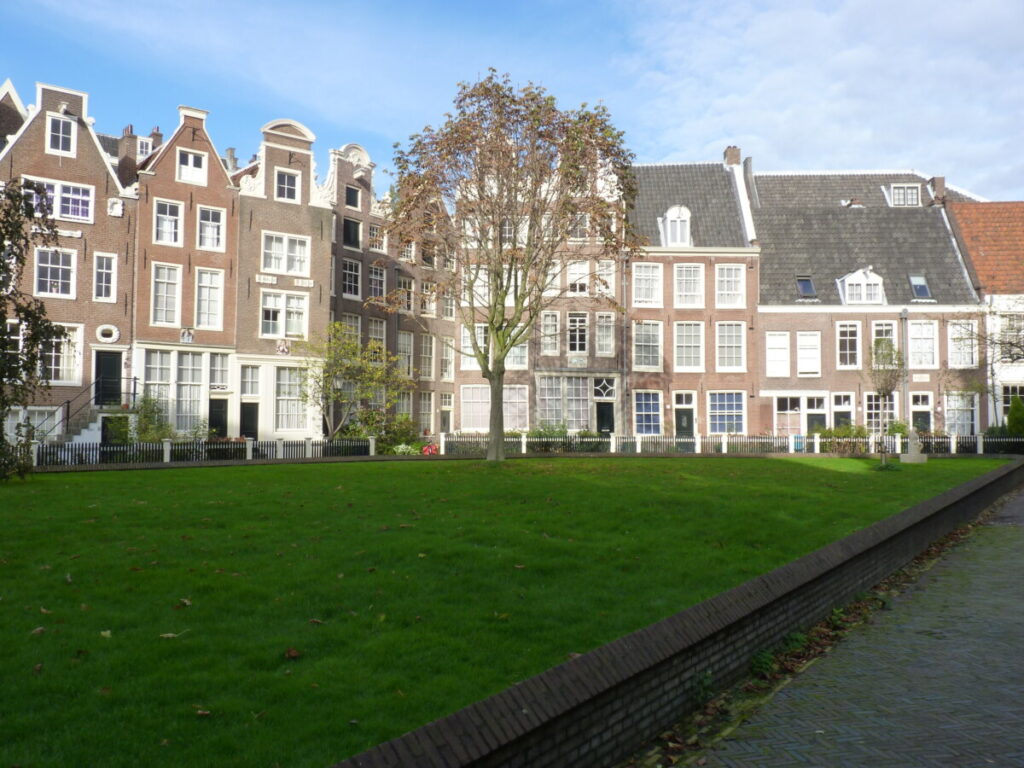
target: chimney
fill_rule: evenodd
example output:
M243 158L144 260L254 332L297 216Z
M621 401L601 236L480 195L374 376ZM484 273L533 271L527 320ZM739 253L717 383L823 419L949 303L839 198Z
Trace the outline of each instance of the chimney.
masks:
M233 173L238 170L238 163L234 148L229 146L226 150L226 159L227 169L229 173Z
M154 150L162 144L163 135L160 131L159 126L154 126L150 134L150 136Z
M132 124L129 124L123 128L123 136L130 136L134 135L134 128Z
M739 147L730 145L725 150L723 154L724 158L724 163L727 165L739 165L741 161L741 152Z
M945 179L943 176L936 176L929 180L929 184L931 185L933 192L933 204L939 206L944 205L946 196Z

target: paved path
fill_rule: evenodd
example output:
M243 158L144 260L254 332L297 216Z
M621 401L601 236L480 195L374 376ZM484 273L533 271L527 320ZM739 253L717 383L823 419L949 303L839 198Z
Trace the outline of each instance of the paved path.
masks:
M793 766L896 768L1024 766L1024 490L1003 506L992 520L923 575L918 582L894 600L893 610L876 612L872 624L851 633L832 653L815 663L707 755L707 766L738 768L786 768Z

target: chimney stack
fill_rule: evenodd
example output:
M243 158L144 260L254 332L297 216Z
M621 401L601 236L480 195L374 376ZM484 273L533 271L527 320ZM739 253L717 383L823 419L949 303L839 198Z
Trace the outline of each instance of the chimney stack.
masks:
M941 206L944 205L946 196L945 180L943 176L935 176L929 182L933 191L933 204Z
M159 126L154 126L150 134L150 136L154 150L162 144L163 135L160 131Z
M724 163L727 165L739 165L741 161L741 152L739 147L730 145L724 150Z
M226 156L227 170L232 173L238 170L238 163L234 148L229 146L226 150Z

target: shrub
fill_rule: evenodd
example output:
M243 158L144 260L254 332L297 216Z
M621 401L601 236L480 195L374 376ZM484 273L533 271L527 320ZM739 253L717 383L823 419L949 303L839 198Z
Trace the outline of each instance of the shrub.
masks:
M159 442L164 439L172 439L176 437L176 432L166 416L162 407L158 400L150 396L143 396L136 401L136 418L133 437L136 442Z
M1006 421L1007 435L1011 437L1024 437L1024 402L1020 397L1015 395L1011 398L1011 402Z

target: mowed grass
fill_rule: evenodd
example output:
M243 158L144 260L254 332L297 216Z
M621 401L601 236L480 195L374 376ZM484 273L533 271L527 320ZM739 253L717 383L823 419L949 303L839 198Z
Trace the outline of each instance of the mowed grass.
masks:
M495 467L480 462L360 463L41 475L0 487L0 764L27 766L324 766L439 717L631 631L645 626L1001 464L998 460L937 460L891 472L872 471L876 461L795 457L791 459L610 459L516 460Z

